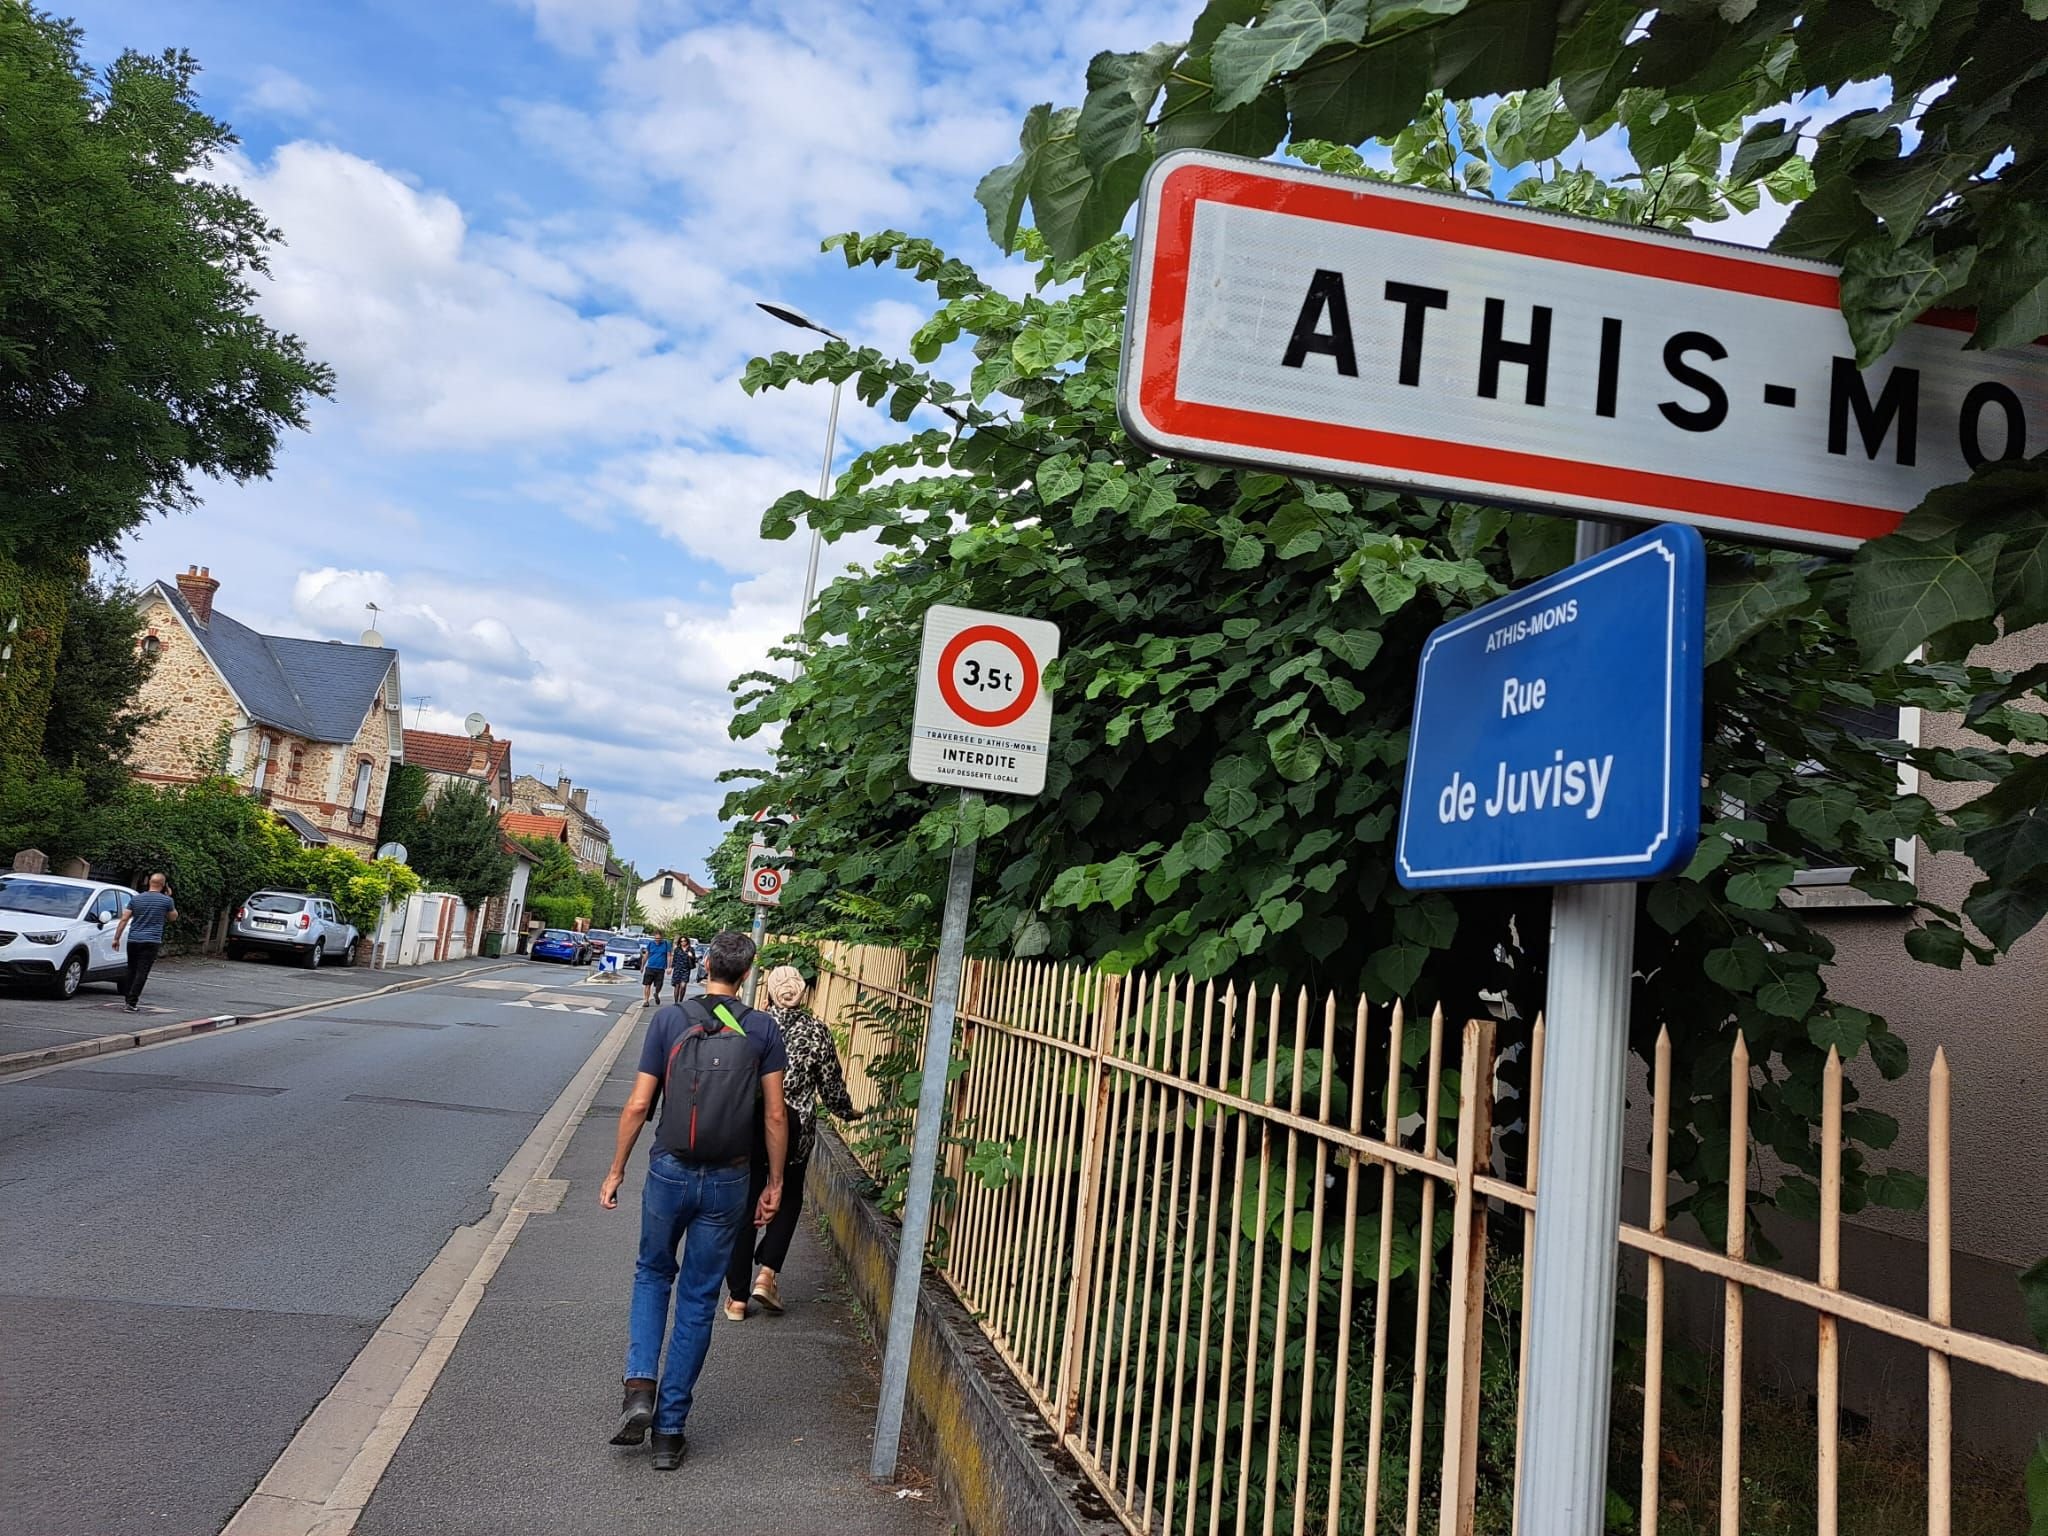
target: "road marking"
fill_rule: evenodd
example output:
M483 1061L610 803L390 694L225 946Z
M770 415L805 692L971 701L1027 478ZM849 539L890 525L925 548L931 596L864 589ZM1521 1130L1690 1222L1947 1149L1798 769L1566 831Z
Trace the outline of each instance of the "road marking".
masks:
M490 1213L475 1226L458 1229L421 1274L220 1534L224 1536L349 1536L457 1344L489 1283L530 1213L556 1209L568 1184L550 1177L637 1023L641 1007L635 1003L607 1033L491 1186L495 1198Z

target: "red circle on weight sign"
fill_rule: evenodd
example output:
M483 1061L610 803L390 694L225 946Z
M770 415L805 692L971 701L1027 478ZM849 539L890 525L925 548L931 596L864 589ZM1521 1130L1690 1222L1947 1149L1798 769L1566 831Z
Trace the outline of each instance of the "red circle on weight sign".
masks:
M1000 626L983 624L961 630L943 649L938 666L938 686L947 705L966 722L986 728L996 728L1016 722L1031 708L1039 687L1039 673L1034 655L1018 636ZM983 641L995 642L1010 651L1019 664L1021 684L1018 698L994 710L983 710L967 702L954 682L953 672L962 653L971 645Z
M778 892L781 882L781 875L779 871L771 868L759 868L754 872L753 885L756 893L762 895L772 895Z

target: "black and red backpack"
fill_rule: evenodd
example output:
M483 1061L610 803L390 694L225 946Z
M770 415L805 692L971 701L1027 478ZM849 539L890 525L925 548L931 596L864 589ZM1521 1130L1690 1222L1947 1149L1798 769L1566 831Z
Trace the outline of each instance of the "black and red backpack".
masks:
M752 1151L759 1089L760 1050L749 1040L741 1023L741 1013L729 999L696 997L679 1005L689 1023L670 1050L663 1085L664 1105L657 1132L660 1144L681 1161L723 1164L748 1157Z

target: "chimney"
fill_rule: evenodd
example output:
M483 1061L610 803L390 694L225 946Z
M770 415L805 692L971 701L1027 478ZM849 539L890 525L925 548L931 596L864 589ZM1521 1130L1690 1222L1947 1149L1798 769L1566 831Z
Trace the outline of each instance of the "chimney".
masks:
M188 572L177 576L176 581L179 590L197 623L204 627L209 624L213 608L213 598L221 583L210 575L209 568L193 566L188 568Z
M480 733L471 739L469 772L473 774L483 774L488 770L493 743L494 742L487 724Z
M572 781L567 775L563 775L558 778L556 789L556 798L558 802L565 804L570 802L572 787Z
M570 804L578 814L587 814L588 789L584 788L577 788L570 794Z

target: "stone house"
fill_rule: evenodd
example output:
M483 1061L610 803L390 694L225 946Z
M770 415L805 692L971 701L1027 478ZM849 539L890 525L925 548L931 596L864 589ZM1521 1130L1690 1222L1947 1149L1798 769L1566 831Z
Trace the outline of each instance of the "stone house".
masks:
M567 776L561 776L552 787L530 775L518 775L512 782L512 809L519 814L562 819L567 823L569 836L565 839L581 871L604 875L610 848L609 829L588 811L588 789L575 787Z
M635 899L650 927L662 926L693 913L698 899L709 894L710 888L688 874L670 869L661 869L638 884Z
M138 779L157 784L182 784L220 773L234 780L279 816L308 845L332 843L368 857L377 846L384 787L392 767L403 760L402 689L397 651L378 646L265 635L229 617L214 605L220 583L206 568L193 567L170 583L157 581L143 592L144 649L157 659L137 702L163 716L136 736L129 762Z
M502 812L512 806L511 741L496 739L487 724L476 737L420 730L403 731L404 761L423 769L428 777L427 804L431 802L445 784L465 783L482 789L494 811Z

